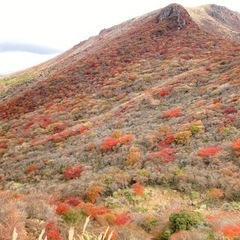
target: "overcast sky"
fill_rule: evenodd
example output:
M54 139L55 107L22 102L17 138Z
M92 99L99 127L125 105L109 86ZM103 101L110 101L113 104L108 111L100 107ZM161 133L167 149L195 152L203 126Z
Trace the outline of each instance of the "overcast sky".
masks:
M101 29L110 27L121 22L163 7L173 2L178 3L186 7L192 7L212 3L219 5L225 6L232 10L240 12L240 0L231 1L227 0L177 0L173 1L169 0L88 0L84 1L76 0L0 0L0 74L14 72L37 64L55 56L77 44L77 43L99 33Z

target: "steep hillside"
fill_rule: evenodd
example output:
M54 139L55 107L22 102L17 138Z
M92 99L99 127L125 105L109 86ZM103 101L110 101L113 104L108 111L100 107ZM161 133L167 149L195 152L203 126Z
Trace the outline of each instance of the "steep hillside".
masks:
M87 215L92 216L91 231L97 234L109 225L114 234L113 239L223 239L223 235L231 239L240 235L240 181L239 177L240 159L240 110L240 45L238 41L224 39L207 31L180 5L172 4L164 8L104 30L100 34L77 45L62 55L39 66L0 80L0 158L1 202L4 210L1 214L0 230L4 239L10 239L15 226L19 235L19 239L35 239L44 227L49 240L67 239L67 230L74 225L76 233L80 233ZM178 216L192 220L179 228L174 221ZM187 212L180 211L187 208Z
M199 7L193 8L189 8L188 11L195 22L201 26L202 28L215 34L231 40L240 41L240 13L232 11L225 7L212 4L210 5L206 5Z

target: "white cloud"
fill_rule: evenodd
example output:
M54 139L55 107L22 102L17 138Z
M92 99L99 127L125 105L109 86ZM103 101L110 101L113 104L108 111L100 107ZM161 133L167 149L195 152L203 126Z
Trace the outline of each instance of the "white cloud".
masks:
M24 52L6 52L4 53L0 53L0 75L2 74L6 74L22 70L38 64L48 60L56 56L56 54L42 55L32 53Z

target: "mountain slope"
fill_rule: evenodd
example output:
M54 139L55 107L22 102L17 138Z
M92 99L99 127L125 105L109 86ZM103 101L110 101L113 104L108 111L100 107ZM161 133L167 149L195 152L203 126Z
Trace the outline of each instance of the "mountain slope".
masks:
M167 217L181 208L202 209L201 206L208 204L205 214L210 225L203 231L193 232L191 236L206 236L198 239L209 239L210 234L224 234L224 216L218 226L212 222L219 213L218 209L226 210L222 206L235 206L240 194L239 168L240 130L239 112L240 96L240 46L238 42L226 40L207 31L195 22L186 9L176 4L172 4L167 7L104 30L97 36L81 43L55 59L5 80L1 80L0 125L0 177L3 189L10 190L15 193L3 192L13 200L16 193L28 210L27 196L41 196L41 207L31 206L34 211L30 212L21 226L23 239L27 239L26 232L32 233L34 228L40 228L53 219L63 233L74 222L78 227L85 215L91 215L96 221L93 230L102 225L109 224L120 234L120 239L126 239L132 233L132 239L159 239L159 235L168 225ZM133 195L133 190L140 195L142 184L146 189L145 198ZM73 211L74 215L64 215L60 207ZM115 209L117 213L113 213L108 210L98 209L99 205ZM165 192L164 188L174 190L178 201L174 200L172 192ZM232 216L234 224L239 224L239 214ZM116 220L119 212L129 213ZM43 220L44 224L40 225L35 219ZM167 201L165 205L159 205L159 201ZM151 198L151 194L156 198L155 203ZM81 221L75 215L81 216ZM210 211L216 211L215 215ZM224 212L225 216L231 216Z
M240 41L240 13L229 10L228 8L212 4L210 5L205 5L200 7L192 8L188 8L188 11L191 16L197 24L198 24L204 29L217 35L231 40Z

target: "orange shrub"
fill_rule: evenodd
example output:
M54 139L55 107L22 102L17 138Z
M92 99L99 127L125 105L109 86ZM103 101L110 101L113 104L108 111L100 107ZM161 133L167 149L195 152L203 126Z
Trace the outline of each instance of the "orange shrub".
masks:
M144 191L144 187L139 183L138 182L136 183L131 186L134 192L137 196L139 196L143 195Z
M133 135L132 134L129 134L125 135L121 137L119 137L118 141L119 139L119 143L123 144L124 143L131 142L133 139Z
M225 226L222 230L222 233L231 240L234 240L235 237L239 237L240 235L240 224L235 224L237 225L229 225Z
M210 193L210 198L213 199L218 199L223 197L224 196L224 192L220 189L216 188L214 188L210 191L209 195Z
M162 117L165 118L170 118L179 116L181 113L181 112L180 108L174 108L176 109L171 109L164 112L163 111Z
M88 215L94 217L92 218L96 218L100 215L102 215L110 212L110 210L108 208L94 205L93 203L86 203L82 205L82 208L84 212Z
M106 151L111 150L115 147L116 147L119 142L116 138L110 137L106 137L103 141L101 146L100 147L101 150Z
M112 137L117 138L121 137L123 133L122 130L118 129L115 129L112 134Z
M128 154L126 159L125 161L125 165L128 166L133 166L135 164L139 163L141 159L141 154L138 147L136 147L132 146L130 149L129 154Z
M35 165L31 165L27 167L25 171L27 173L29 173L37 170L37 166Z
M87 194L87 200L92 203L94 203L101 197L101 193L103 189L104 188L100 186L96 186L91 188L90 189Z
M236 155L240 155L240 138L238 139L234 142L233 141L232 147L234 150Z
M219 147L206 147L208 148L204 148L199 151L198 154L200 157L213 157L222 149Z

